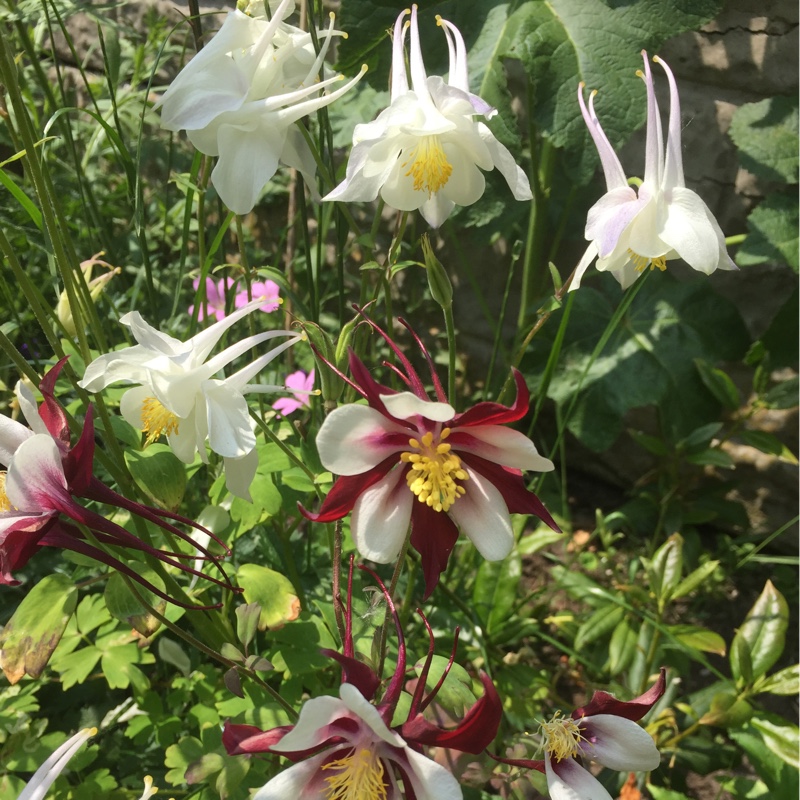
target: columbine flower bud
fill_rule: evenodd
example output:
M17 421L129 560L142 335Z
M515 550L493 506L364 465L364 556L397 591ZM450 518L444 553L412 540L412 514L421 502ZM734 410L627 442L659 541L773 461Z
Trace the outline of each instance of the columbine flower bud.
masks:
M114 267L98 258L104 254L102 251L81 263L80 267L84 280L88 288L92 301L96 303L108 282L122 270L118 267ZM56 309L57 318L69 336L74 337L78 335L72 311L66 291L62 290L59 297ZM92 279L92 272L95 265L106 267L110 270Z
M428 236L423 234L422 243L423 255L428 278L428 283L434 300L445 310L451 308L453 294L451 282L443 266L434 254Z

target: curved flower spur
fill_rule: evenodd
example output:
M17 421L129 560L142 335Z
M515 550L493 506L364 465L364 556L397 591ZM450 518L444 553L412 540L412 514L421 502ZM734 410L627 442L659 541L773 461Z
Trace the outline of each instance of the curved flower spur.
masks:
M455 729L443 729L424 718L423 711L434 700L454 661L456 642L444 674L429 694L423 694L433 658L434 640L425 615L418 611L429 633L429 650L411 700L406 722L393 724L406 677L406 647L398 616L385 584L369 569L359 566L375 579L383 593L398 636L398 655L395 671L379 703L374 700L382 681L369 666L356 658L352 634L352 585L353 567L351 559L343 652L322 650L342 665L342 680L338 697L315 697L303 704L297 724L263 731L253 726L226 723L222 740L229 754L276 753L296 763L272 779L256 793L253 800L282 800L292 797L326 800L400 800L405 797L421 800L460 800L462 792L452 773L422 754L423 746L440 746L474 754L481 753L496 736L502 714L502 703L487 675L480 674L484 692Z
M551 720L542 724L540 729L544 739L545 758L535 760L492 757L499 762L545 773L552 800L575 800L580 797L595 800L612 800L611 796L597 779L580 763L584 760L595 761L608 768L626 772L655 770L660 762L660 755L652 738L637 722L645 716L666 691L666 671L663 667L655 684L642 695L624 703L605 691L596 691L587 705L579 708L564 718L558 711Z
M428 362L436 399L431 401L416 370L390 337L362 312L365 321L385 339L401 367L390 366L410 390L400 392L376 382L363 362L351 350L349 360L352 379L347 382L367 401L367 405L347 404L329 413L316 438L322 466L339 476L316 514L301 508L301 512L312 521L327 522L340 519L352 511L351 532L358 551L365 559L388 564L399 556L411 525L410 545L420 554L425 581L425 598L431 594L445 568L461 529L488 561L503 560L515 544L509 513L533 514L555 530L560 530L538 497L525 486L521 470L552 471L554 463L540 455L527 436L504 426L523 418L528 410L529 393L522 375L514 369L517 396L511 407L492 402L481 402L460 414L449 404L429 353L413 330L403 321Z
M179 522L210 536L229 554L227 546L199 524L180 515L132 501L104 485L93 475L94 429L91 406L87 412L82 433L74 447L70 447L70 433L66 413L54 396L55 383L66 361L66 356L47 372L40 383L43 402L39 408L31 391L20 382L16 390L20 408L30 428L0 414L0 464L8 470L0 474L0 584L17 585L11 573L24 567L39 547L48 546L70 550L109 566L166 600L182 607L206 608L177 600L149 582L127 563L103 550L96 544L140 551L184 572L201 577L235 591L217 558L168 520ZM75 502L76 497L120 508L158 527L193 546L191 554L159 550L105 517ZM207 575L178 560L197 558L197 550L221 572L222 580ZM85 530L90 531L97 544L87 541Z

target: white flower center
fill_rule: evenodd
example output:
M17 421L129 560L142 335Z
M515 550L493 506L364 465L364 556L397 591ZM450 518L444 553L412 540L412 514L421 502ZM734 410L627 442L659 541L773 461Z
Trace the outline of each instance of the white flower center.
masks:
M558 761L575 756L580 751L580 742L585 740L582 734L578 722L570 717L561 717L561 712L557 712L551 720L542 724L540 729L545 738L545 750Z
M455 481L468 481L468 474L461 467L461 459L451 451L451 445L444 442L451 432L451 428L444 428L435 443L433 433L429 431L419 440L413 438L409 440L409 446L416 452L403 452L400 460L411 464L407 477L408 486L421 502L425 503L435 511L448 511L455 501L467 491Z
M321 770L336 770L336 773L326 778L325 800L387 800L387 790L384 778L384 764L372 749L362 748L357 751L354 749L346 756L323 765Z
M162 433L171 434L178 432L179 418L167 409L154 397L147 397L142 403L141 414L142 430L146 435L146 445L152 444Z
M657 257L647 257L639 254L628 248L628 253L637 272L643 272L649 264L651 271L656 267L661 271L665 271L667 267L665 256Z
M418 142L409 152L406 161L402 163L403 168L410 166L405 176L413 176L413 187L415 191L426 191L430 195L437 192L446 185L452 172L452 168L445 155L438 135L422 136Z

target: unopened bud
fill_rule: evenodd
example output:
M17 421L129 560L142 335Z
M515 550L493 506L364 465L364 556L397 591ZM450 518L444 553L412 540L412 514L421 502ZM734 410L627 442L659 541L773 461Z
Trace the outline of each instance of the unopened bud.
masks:
M430 290L435 301L444 309L452 308L452 300L453 294L451 282L443 266L435 256L430 243L429 237L425 233L421 241L424 259Z
M101 251L89 259L81 262L80 267L84 282L89 290L91 300L96 304L106 285L114 275L121 272L120 267L116 268L98 258L104 253ZM78 335L72 311L66 291L62 290L59 296L56 311L57 317L69 336L74 337ZM110 270L92 279L92 272L95 265L106 267Z
M343 392L344 382L331 367L335 362L335 353L334 346L329 336L317 324L306 322L304 326L304 331L313 347L317 364L316 374L319 378L323 400L327 403L336 403Z

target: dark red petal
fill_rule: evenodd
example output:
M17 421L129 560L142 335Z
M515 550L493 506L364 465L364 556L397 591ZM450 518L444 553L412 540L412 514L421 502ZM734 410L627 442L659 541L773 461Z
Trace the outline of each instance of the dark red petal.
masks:
M601 691L596 691L587 705L575 710L571 716L575 719L602 714L608 714L622 717L636 722L643 718L666 690L666 669L662 667L656 683L642 695L630 701L620 701L607 692Z
M349 364L351 374L354 380L363 391L369 405L394 421L400 422L389 415L383 403L380 399L380 394L397 394L395 390L377 383L366 366L351 349L349 352Z
M54 387L61 371L70 356L64 356L42 378L39 387L43 397L43 402L39 409L39 415L53 438L69 446L70 434L66 414L63 408L54 396Z
M434 725L420 715L400 726L399 731L406 741L421 745L440 746L474 754L481 753L496 737L502 716L502 703L490 679L485 673L481 673L480 677L484 687L484 694L470 709L459 725L455 729L446 730Z
M358 690L369 702L371 701L380 684L380 679L369 666L355 658L343 655L336 651L326 648L320 650L323 654L337 661L343 668L342 683L349 683L355 686Z
M523 376L518 370L512 369L517 393L514 402L510 407L494 402L480 402L462 414L456 416L450 424L451 428L470 426L494 424L505 424L517 421L527 414L529 406L529 392Z
M537 496L526 488L521 472L513 469L496 464L473 454L459 454L465 463L490 481L502 495L510 513L533 514L538 517L555 531L560 532L560 529Z
M229 755L235 755L271 752L270 748L281 740L288 732L292 730L293 726L281 726L265 731L251 725L235 724L225 721L222 736L222 742Z
M412 506L411 522L412 520L411 546L420 554L425 584L424 600L428 598L437 584L441 573L446 569L449 557L458 537L458 529L446 512L438 512L415 499Z
M79 496L83 495L90 486L93 476L93 462L95 445L94 438L94 429L92 407L88 407L83 429L76 445L68 452L64 461L64 470L70 492Z
M5 529L0 546L0 584L9 585L16 585L20 582L13 577L12 573L24 567L39 547L41 540L58 522L57 514L53 513L49 515L25 516L20 515L19 519Z
M342 476L337 478L322 504L319 512L315 513L309 511L298 503L298 508L305 517L315 522L329 522L342 518L351 512L359 496L368 488L376 483L387 475L393 467L400 463L398 454L392 454L382 462L366 472L352 476Z
M545 773L545 760L515 759L507 758L498 756L487 751L487 754L494 760L501 763L523 768L532 769Z

